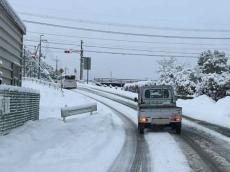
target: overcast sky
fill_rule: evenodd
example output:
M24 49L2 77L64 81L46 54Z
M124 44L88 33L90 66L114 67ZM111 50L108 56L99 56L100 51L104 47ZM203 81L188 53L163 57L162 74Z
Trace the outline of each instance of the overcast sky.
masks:
M157 35L170 35L202 37L230 37L230 32L226 31L230 28L230 13L229 8L230 4L229 0L129 0L67 0L63 1L51 0L9 0L10 3L22 19L77 27L125 32L142 34ZM80 40L83 39L84 45L89 47L84 47L85 50L117 52L127 53L142 54L190 56L196 57L201 52L208 49L217 49L225 51L229 55L230 50L229 46L230 40L175 39L150 37L107 34L103 33L64 29L25 23L27 27L27 34L24 39L38 41L34 42L25 41L26 46L38 45L39 33L44 33L44 39L47 39L49 43L43 45L61 48L72 48L79 51ZM156 79L158 67L157 61L163 58L162 56L150 57L144 56L104 54L99 54L86 52L84 55L92 57L92 70L90 73L91 77L110 77L111 73L116 78ZM71 54L65 54L60 50L48 49L44 48L43 50L46 55L46 60L49 64L54 65L54 60L57 56L60 61L59 67L68 67L71 73L75 67L79 71L79 54L75 53ZM129 27L122 25L122 27L108 25L100 25L92 22L107 23L128 24L142 26L151 26L151 28L141 27ZM177 60L190 66L194 66L196 62L196 58L185 57L181 57ZM107 49L92 47L92 46L111 47L116 49ZM59 43L76 44L78 45L67 45L53 44L52 42ZM118 39L127 41L121 41L103 40L106 39ZM186 30L178 30L174 28L182 28ZM210 30L218 30L218 32L210 32ZM63 20L63 18L68 18L72 20ZM194 30L197 29L204 29L207 31L201 30ZM131 49L125 50L115 48ZM91 21L91 23L86 23L86 21ZM89 37L84 39L79 37ZM160 27L164 29L155 29ZM51 34L56 34L56 36L50 35ZM186 29L194 29L190 31Z

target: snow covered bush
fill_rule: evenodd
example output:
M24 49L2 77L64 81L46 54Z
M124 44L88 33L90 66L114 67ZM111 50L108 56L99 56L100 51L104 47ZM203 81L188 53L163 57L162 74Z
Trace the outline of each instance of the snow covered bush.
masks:
M228 64L228 59L225 55L225 53L217 51L212 52L210 51L206 51L201 54L198 60L198 66L200 71L199 82L196 89L196 93L197 95L201 95L205 94L214 99L214 100L218 100L226 96L226 91L230 89L230 68Z
M227 64L228 58L226 57L224 52L220 52L216 50L213 52L209 50L208 51L202 52L198 60L198 67L199 65L201 72L207 74L214 73L221 74L223 72L229 71L229 65Z
M203 94L207 95L217 101L218 100L226 96L226 91L230 89L230 73L228 72L223 72L225 73L217 74L218 73L210 74L202 74L201 81L202 82L199 82L196 89L197 89L196 93L198 94L196 95L203 95Z
M174 58L168 58L170 59L165 59L158 61L159 66L159 70L160 78L158 82L158 84L172 85L177 93L177 94L182 95L193 95L195 92L195 87L196 85L193 78L194 78L194 71L191 69L185 67L185 65L178 64L177 60Z
M164 59L158 62L159 64L159 70L160 78L157 84L163 84L172 85L176 91L180 95L193 95L195 94L199 96L205 94L215 100L218 100L226 96L226 91L230 89L230 67L228 64L228 58L226 57L224 52L215 51L213 52L209 50L202 53L198 59L197 66L191 70L184 65L179 64L175 58Z
M194 81L197 81L193 79L194 77L194 71L191 69L187 68L183 68L183 69L175 74L175 83L176 89L175 87L177 94L182 95L186 95L184 96L190 95L194 95L196 86L196 82Z

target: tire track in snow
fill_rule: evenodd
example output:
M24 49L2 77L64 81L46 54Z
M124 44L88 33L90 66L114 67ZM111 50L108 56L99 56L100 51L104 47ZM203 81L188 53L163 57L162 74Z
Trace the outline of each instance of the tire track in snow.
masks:
M121 151L117 157L114 163L109 170L109 172L129 172L127 171L134 172L149 172L151 168L150 169L149 157L148 144L147 144L143 135L139 135L136 128L137 128L136 124L124 114L120 112L115 108L100 100L92 96L90 96L81 92L78 92L99 102L112 109L121 119L124 123L125 132L126 134L126 138L125 142ZM83 89L83 90L102 97L108 99L109 98L102 95L95 91L87 89ZM115 100L110 99L113 101Z
M185 142L198 154L201 159L208 167L209 168L205 167L204 171L210 172L230 172L230 149L229 151L230 144L226 142L220 140L216 140L218 139L211 136L206 134L206 133L199 131L192 127L187 126L183 126L183 131L181 137L184 143Z

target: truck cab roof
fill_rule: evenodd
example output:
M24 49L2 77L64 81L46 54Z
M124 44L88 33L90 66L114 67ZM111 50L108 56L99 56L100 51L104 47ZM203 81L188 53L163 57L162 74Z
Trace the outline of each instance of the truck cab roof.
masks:
M148 106L166 106L164 105L171 106L175 106L176 104L176 99L174 94L173 87L170 85L152 85L150 86L144 86L140 87L138 95L138 102L139 106L145 107Z

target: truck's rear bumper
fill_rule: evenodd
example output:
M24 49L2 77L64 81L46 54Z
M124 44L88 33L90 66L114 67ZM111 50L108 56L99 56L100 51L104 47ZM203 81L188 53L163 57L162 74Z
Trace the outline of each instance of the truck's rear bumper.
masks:
M142 128L153 128L156 127L154 128L159 127L170 127L174 129L179 128L177 127L181 127L181 122L171 122L168 124L159 124L145 123L139 123L138 126Z

